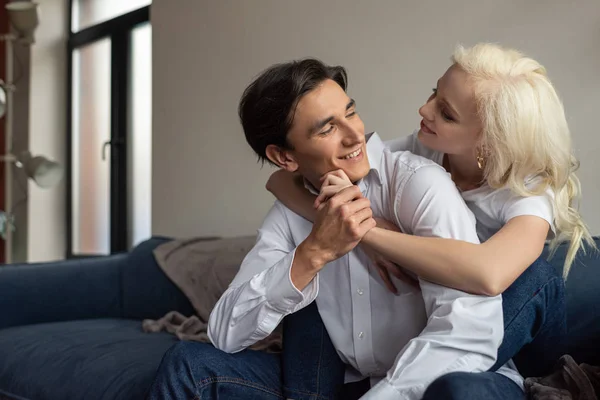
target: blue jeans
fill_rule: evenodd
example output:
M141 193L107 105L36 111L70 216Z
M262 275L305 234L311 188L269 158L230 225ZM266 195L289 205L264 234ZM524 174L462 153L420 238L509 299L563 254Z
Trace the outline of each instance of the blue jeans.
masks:
M281 360L279 355L257 351L247 350L233 354L227 354L207 343L181 341L174 345L166 352L160 365L155 379L147 395L147 400L195 400L216 399L279 400L284 399L282 391Z
M443 376L435 380L427 389L421 400L526 400L526 395L516 383L502 375L492 372L477 373L455 372Z
M567 326L565 288L563 279L550 264L540 257L503 293L503 308L505 331L504 339L498 352L498 359L490 371L495 371L509 360L513 359L521 374L525 377L546 375L565 352L567 333Z
M242 399L246 400L263 399L325 400L335 398L343 384L345 367L339 358L326 331L315 302L284 320L283 333L285 337L283 355L288 354L283 363L280 355L248 350L233 354L227 354L209 344L192 342L179 342L169 349L164 356L154 381L147 395L147 400L170 399Z
M515 362L521 374L526 377L547 375L564 351L565 342L567 331L564 280L549 263L542 258L538 258L503 294L503 308L505 332L504 339L498 351L497 362L489 371L495 371L511 359ZM318 325L314 323L302 330L295 330L285 337L284 342L305 343L318 340L330 355L333 345L330 340L319 336ZM288 387L295 385L307 390L318 391L314 381L305 381L304 372L290 368L285 370L284 378ZM318 377L321 381L328 381L331 387L339 387L343 385L343 378L336 377L345 366L338 358L337 363L329 361L330 369L321 373ZM306 352L300 350L302 346L289 346L289 350L285 350L283 356L283 365L293 365L293 360L306 357ZM512 384L515 384L507 378L490 379L477 377L478 374L470 374L475 382L493 382L507 380ZM484 376L502 376L497 374L484 374ZM318 356L313 353L313 364ZM339 398L351 398L345 395ZM296 318L289 315L287 319ZM461 380L468 379L463 376Z
M321 400L339 398L351 398L346 394L338 394L344 390L343 380L345 366L339 358L325 329L315 303L284 319L284 351L281 357L248 350L232 355L221 352L208 345L181 342L174 346L164 357L147 399L220 399L270 399ZM491 370L497 369L513 357L524 376L539 376L547 372L562 353L562 345L566 330L564 283L553 267L539 258L513 284L503 295L503 306L505 326L505 336L498 353L498 362ZM434 396L436 388L447 386L449 381L464 382L469 380L485 393L509 391L519 387L507 379L495 373L461 374L454 373L437 379L432 386L431 398L450 398ZM352 397L360 394L353 390ZM476 390L474 386L467 390Z

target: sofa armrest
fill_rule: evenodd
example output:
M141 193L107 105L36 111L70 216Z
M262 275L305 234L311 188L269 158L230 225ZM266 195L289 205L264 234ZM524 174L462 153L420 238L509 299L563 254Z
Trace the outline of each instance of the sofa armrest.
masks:
M21 325L82 319L122 316L122 306L120 276L123 262L127 259L126 253L112 256L47 263L11 265L0 266L0 329Z

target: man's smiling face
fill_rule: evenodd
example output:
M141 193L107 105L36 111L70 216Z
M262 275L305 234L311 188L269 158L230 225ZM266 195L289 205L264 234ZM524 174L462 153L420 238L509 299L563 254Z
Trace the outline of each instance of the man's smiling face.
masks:
M316 88L302 97L298 103L294 113L292 126L287 135L287 139L293 150L284 150L293 161L288 169L295 170L299 172L317 188L321 187L320 178L325 174L334 170L341 169L347 174L351 181L356 182L367 175L370 168L366 150L364 124L356 112L356 104L335 81L326 79Z

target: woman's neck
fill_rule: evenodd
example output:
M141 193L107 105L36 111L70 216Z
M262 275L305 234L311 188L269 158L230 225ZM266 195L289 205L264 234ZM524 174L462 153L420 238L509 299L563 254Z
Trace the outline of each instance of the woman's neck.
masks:
M443 166L450 174L457 187L462 191L466 191L475 189L483 185L484 181L483 171L479 167L476 160L473 159L473 156L455 155L445 154L444 157Z

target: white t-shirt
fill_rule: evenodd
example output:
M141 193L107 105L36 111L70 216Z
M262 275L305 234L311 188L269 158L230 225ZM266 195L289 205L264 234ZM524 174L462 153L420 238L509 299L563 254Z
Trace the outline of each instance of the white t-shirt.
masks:
M477 233L480 241L484 242L497 232L511 219L518 216L526 215L537 216L547 221L550 225L549 239L554 236L554 214L551 200L553 193L549 187L544 195L524 197L516 194L508 188L494 189L485 183L482 187L460 193L477 220ZM425 147L418 139L418 130L409 136L385 142L386 146L392 151L408 150L414 154L422 156L442 165L444 154ZM536 181L532 180L530 184L534 185Z

